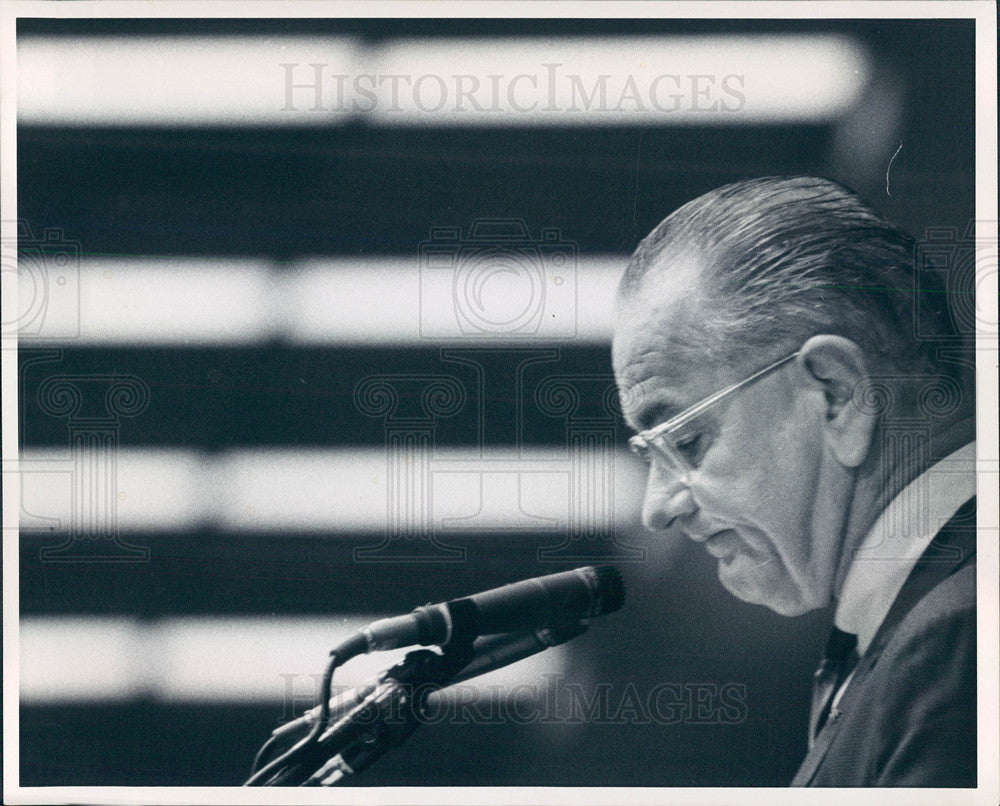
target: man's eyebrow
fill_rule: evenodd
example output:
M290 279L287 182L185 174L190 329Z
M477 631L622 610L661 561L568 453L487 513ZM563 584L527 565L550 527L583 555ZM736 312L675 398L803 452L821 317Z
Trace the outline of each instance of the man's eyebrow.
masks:
M659 424L668 420L681 410L678 406L666 401L659 401L641 410L635 415L634 419L639 431L645 431Z

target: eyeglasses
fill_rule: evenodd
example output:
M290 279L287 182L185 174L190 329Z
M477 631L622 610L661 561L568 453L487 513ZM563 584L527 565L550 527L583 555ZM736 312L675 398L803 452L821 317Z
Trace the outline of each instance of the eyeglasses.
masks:
M744 380L711 395L666 421L647 430L641 432L630 438L629 443L633 452L642 457L648 462L656 461L668 472L682 477L694 470L694 466L684 454L683 449L696 438L684 431L685 427L705 411L740 389L761 378L799 356L799 351L795 351L758 371Z

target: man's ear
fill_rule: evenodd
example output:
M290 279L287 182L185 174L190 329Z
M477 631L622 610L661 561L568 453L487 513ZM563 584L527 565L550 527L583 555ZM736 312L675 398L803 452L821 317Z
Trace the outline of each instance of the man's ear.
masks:
M855 342L843 337L832 335L817 335L807 340L799 351L798 363L814 382L821 385L826 399L826 412L824 437L827 445L841 464L846 467L858 467L868 454L877 421L875 415L858 406L854 399L855 392L868 380L867 364L862 351Z

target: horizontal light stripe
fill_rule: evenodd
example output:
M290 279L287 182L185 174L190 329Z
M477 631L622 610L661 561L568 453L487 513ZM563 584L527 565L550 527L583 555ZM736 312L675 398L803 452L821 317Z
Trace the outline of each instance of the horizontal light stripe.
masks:
M426 463L414 453L390 460L384 450L312 450L260 449L209 454L193 451L128 448L102 454L88 449L75 456L67 450L37 449L22 452L19 462L6 464L4 472L19 473L21 493L20 521L23 532L72 533L73 523L97 524L98 533L110 523L125 531L174 531L213 527L230 531L273 530L278 531L466 534L488 530L528 531L566 529L569 521L591 529L634 523L644 487L644 466L627 451L616 450L608 454L583 451L573 457L559 449L477 451L473 449L434 450L426 454Z
M382 77L371 114L380 125L590 125L603 124L704 125L823 121L842 113L857 99L867 79L867 56L853 39L835 35L766 35L635 37L622 38L442 39L390 42L375 61Z
M75 271L59 267L60 284L50 275L54 268L31 257L22 257L19 267L18 304L21 339L24 343L236 345L258 343L271 339L307 345L366 345L556 343L601 343L609 341L613 325L613 298L627 259L619 256L577 258L572 244L558 265L534 245L501 254L487 251L491 244L466 245L461 255L448 243L427 259L312 260L279 269L258 261L211 261L185 258L85 259Z
M293 618L171 618L149 622L131 618L67 617L24 618L20 625L20 699L26 704L65 702L120 702L141 697L170 702L293 702L297 713L314 703L328 650L379 615L367 617ZM480 694L503 693L523 683L542 682L545 675L564 672L568 653L562 645L467 682ZM362 685L404 657L405 649L357 657L336 672L334 683L340 689Z
M234 125L316 124L316 113L283 111L285 79L281 62L322 63L327 75L358 73L356 44L347 38L331 38L158 36L154 37L24 37L18 41L18 122L33 124L126 126L137 125ZM321 113L326 123L351 117L347 110L338 112L331 108Z
M27 702L57 699L70 701L91 699L119 701L140 696L147 688L148 667L143 654L138 652L138 619L31 619L21 621L20 664L19 668L22 698Z
M561 126L785 123L829 120L850 107L863 89L869 72L867 53L852 38L829 34L744 35L581 38L577 37L396 40L367 48L349 38L269 37L24 37L18 41L18 110L21 123L57 125L326 125L354 118L382 125Z

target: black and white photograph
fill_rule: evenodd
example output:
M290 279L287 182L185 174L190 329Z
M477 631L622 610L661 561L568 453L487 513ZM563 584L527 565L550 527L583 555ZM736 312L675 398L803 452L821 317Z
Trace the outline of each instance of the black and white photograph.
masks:
M668 804L818 803L995 804L1000 801L997 227L997 10L992 2L127 3L5 2L0 31L3 450L3 801L8 803Z

